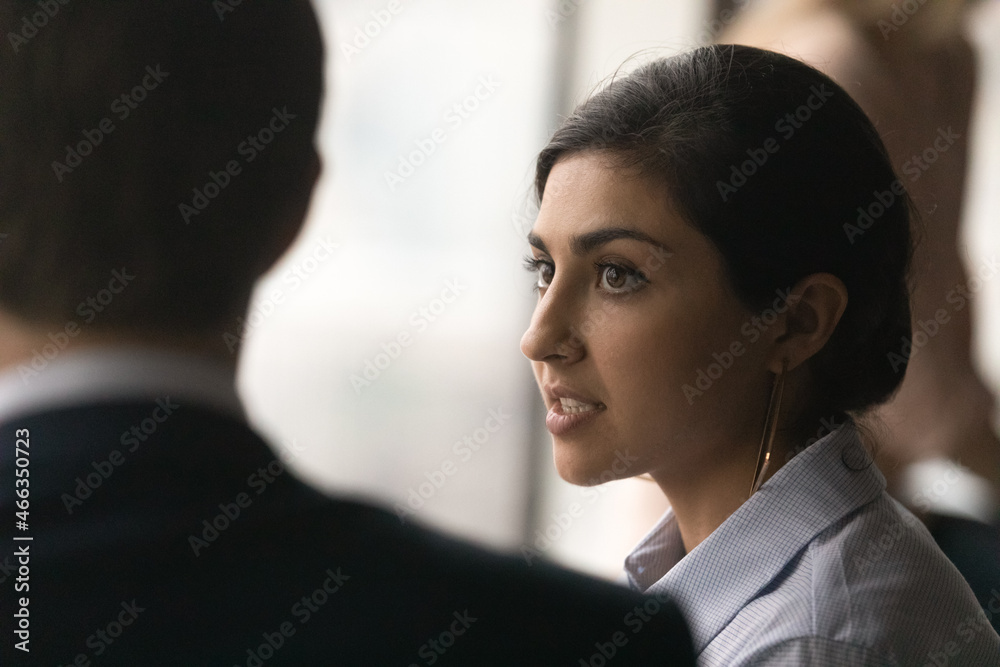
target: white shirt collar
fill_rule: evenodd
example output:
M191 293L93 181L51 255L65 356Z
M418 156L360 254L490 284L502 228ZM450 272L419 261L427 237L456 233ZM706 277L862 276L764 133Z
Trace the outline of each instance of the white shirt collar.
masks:
M743 606L778 575L787 562L824 529L881 494L885 488L885 480L861 442L853 422L849 420L841 427L817 441L792 458L707 538L686 555L673 511L669 510L626 558L625 568L631 587L647 593L665 593L673 597L689 620L696 651L700 651ZM705 586L712 588L712 613L705 611Z
M128 400L152 400L167 396L206 406L245 420L245 413L235 388L235 370L212 359L186 353L139 347L104 347L64 352L54 359L27 363L0 371L0 422L8 421L13 417L85 404L116 402Z

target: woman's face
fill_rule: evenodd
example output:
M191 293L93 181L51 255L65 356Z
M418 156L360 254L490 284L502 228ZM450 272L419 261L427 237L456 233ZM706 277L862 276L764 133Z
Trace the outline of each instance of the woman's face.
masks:
M649 472L661 483L696 475L737 457L753 469L769 388L766 336L760 335L761 324L729 289L720 254L709 240L673 211L664 186L613 165L606 153L586 152L563 156L550 173L530 242L540 295L530 324L521 341L521 351L530 359L548 411L546 423L553 436L555 464L562 478L585 486Z

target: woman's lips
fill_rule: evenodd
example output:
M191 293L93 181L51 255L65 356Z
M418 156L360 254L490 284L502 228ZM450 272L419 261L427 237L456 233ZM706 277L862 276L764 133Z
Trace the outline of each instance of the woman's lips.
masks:
M557 399L546 415L546 427L553 436L561 436L582 425L591 421L606 411L606 406L602 404L590 404L570 399Z

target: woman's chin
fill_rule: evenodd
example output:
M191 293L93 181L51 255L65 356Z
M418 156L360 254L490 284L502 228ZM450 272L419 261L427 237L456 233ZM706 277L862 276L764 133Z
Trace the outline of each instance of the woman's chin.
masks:
M553 438L553 455L556 471L564 481L579 486L595 486L610 481L632 476L628 471L621 471L626 474L619 474L619 469L623 467L618 461L613 453L608 457L603 455L599 456L588 456L583 454L578 450L562 445Z

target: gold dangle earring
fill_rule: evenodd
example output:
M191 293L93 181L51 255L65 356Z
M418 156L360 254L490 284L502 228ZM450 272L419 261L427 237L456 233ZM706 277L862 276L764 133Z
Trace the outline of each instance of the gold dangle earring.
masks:
M781 370L776 375L773 384L756 464L754 477L751 485L749 497L753 495L759 488L763 481L764 476L769 466L770 458L773 446L773 442L777 427L785 373L787 365L787 360L782 360Z

